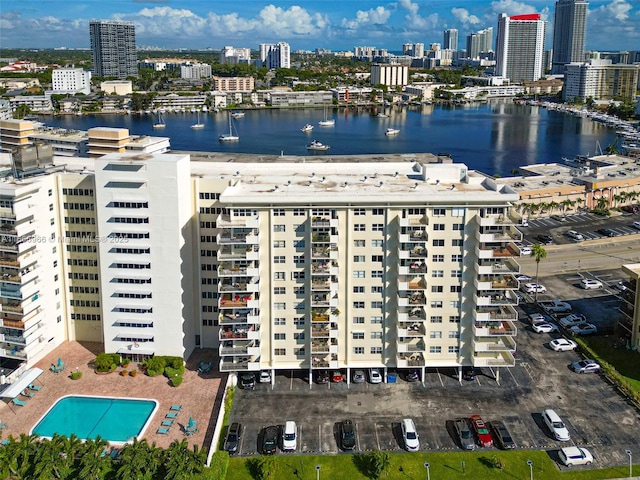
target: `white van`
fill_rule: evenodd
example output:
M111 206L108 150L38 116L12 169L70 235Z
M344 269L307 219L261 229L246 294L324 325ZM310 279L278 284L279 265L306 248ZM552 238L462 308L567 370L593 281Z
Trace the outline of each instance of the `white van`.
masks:
M295 451L297 447L297 427L295 421L286 421L282 434L282 451Z
M553 434L554 438L560 441L570 441L570 435L568 430L557 413L551 409L547 409L542 412L542 418L544 422L547 426L552 434Z

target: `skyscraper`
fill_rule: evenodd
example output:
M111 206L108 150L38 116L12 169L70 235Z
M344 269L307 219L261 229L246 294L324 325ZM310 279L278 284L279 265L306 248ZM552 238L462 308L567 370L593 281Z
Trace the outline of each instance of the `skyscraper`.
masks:
M449 29L444 31L444 39L442 48L457 51L458 47L458 29Z
M93 65L92 71L94 75L105 77L115 77L121 79L137 75L137 61L134 23L130 22L110 21L90 21L90 42Z
M565 65L572 62L582 62L584 49L588 3L586 0L557 0L555 7L553 46L552 73L556 74L560 74L564 73Z
M478 58L482 52L488 52L493 50L493 28L489 27L467 36L467 56L470 58Z
M503 13L499 14L496 51L496 72L498 76L509 78L512 82L535 81L541 78L543 74L545 27L545 22L541 20L539 14L530 14L518 15L510 17Z
M275 44L259 44L260 59L268 69L286 68L290 68L290 47L288 43L282 42Z

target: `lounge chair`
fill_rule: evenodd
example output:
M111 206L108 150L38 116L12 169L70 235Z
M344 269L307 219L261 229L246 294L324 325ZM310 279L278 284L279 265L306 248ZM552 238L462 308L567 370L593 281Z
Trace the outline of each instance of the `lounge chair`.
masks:
M201 373L207 373L211 371L212 364L211 362L209 363L201 363L199 369L197 370Z
M185 428L185 435L189 436L198 432L198 428L197 426L192 428L186 427Z
M183 405L172 405L170 408L170 410L177 411L181 410L182 406Z
M178 414L178 412L172 413L170 412L165 415L165 418L169 418L173 419L177 418Z
M31 390L37 391L41 390L42 386L38 385L32 384L27 387Z
M117 460L119 457L121 452L120 449L114 448L114 450L113 448L109 454L109 457L113 460Z
M0 421L0 430L5 429L6 429L8 425L6 424L8 423Z
M24 401L22 401L16 398L13 398L11 402L18 406L22 406L21 407L26 405L26 402Z
M25 397L31 398L35 396L35 392L31 392L26 389L19 394Z
M174 420L165 420L160 424L163 426L172 426L174 422Z
M50 367L50 371L51 371L56 374L61 372L57 368L53 363Z
M166 427L168 428L159 428L157 431L158 434L168 434L170 429L170 427Z

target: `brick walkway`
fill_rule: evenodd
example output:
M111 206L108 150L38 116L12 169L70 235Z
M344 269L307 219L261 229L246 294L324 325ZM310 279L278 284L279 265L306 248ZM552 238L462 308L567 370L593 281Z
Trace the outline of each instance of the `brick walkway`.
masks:
M74 394L136 398L151 398L159 401L159 407L144 435L150 443L155 442L158 447L167 447L173 440L185 438L182 428L191 416L198 422L199 432L187 438L190 444L209 449L222 396L226 378L215 372L201 375L196 371L201 361L213 361L217 367L218 359L214 350L196 350L187 363L183 383L177 388L171 387L165 376L149 377L140 373L135 377L123 377L118 374L120 367L112 374L96 375L89 364L101 350L101 344L81 344L77 342L66 342L35 365L45 371L35 383L43 386L33 398L17 397L28 402L24 408L0 401L0 420L9 426L1 432L4 439L11 435L17 437L22 433L27 434L46 411L62 396ZM169 409L173 404L181 404L183 407L169 433L164 435L156 432ZM50 365L56 363L58 358L63 359L65 366L64 372L56 375L49 370ZM69 378L69 373L77 370L83 372L82 378L74 381ZM138 368L136 364L130 364L128 369Z

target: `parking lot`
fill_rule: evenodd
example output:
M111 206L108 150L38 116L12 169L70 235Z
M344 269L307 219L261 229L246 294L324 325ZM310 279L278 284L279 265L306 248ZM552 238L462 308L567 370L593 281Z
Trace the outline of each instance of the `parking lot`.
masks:
M339 453L337 437L339 422L348 418L354 422L356 431L356 452L375 450L400 451L403 447L399 425L402 418L412 417L416 425L422 451L443 451L460 449L452 425L454 419L477 413L487 422L500 419L506 424L519 448L555 450L571 444L590 448L598 467L623 464L628 460L624 450L637 446L637 433L640 429L640 416L599 374L579 375L569 370L568 365L582 358L576 352L553 352L547 343L562 334L535 334L524 321L519 321L515 368L483 369L474 381L459 381L455 369L429 369L423 382L407 383L399 374L397 382L379 385L335 383L309 386L307 372L278 372L274 385L257 383L255 391L238 391L230 420L242 423L244 432L238 455L252 455L258 452L258 435L261 428L270 425L282 425L287 420L295 420L298 426L298 453ZM560 298L571 302L576 313L582 313L601 328L614 321L611 313L619 301L612 286L619 280L618 270L553 276L543 280L552 295L541 295L539 299ZM560 442L553 439L541 423L540 412L551 407L565 420L571 434L571 442ZM585 291L576 287L583 275L603 279L606 285L605 289ZM536 310L536 305L525 301L520 308L521 318Z

